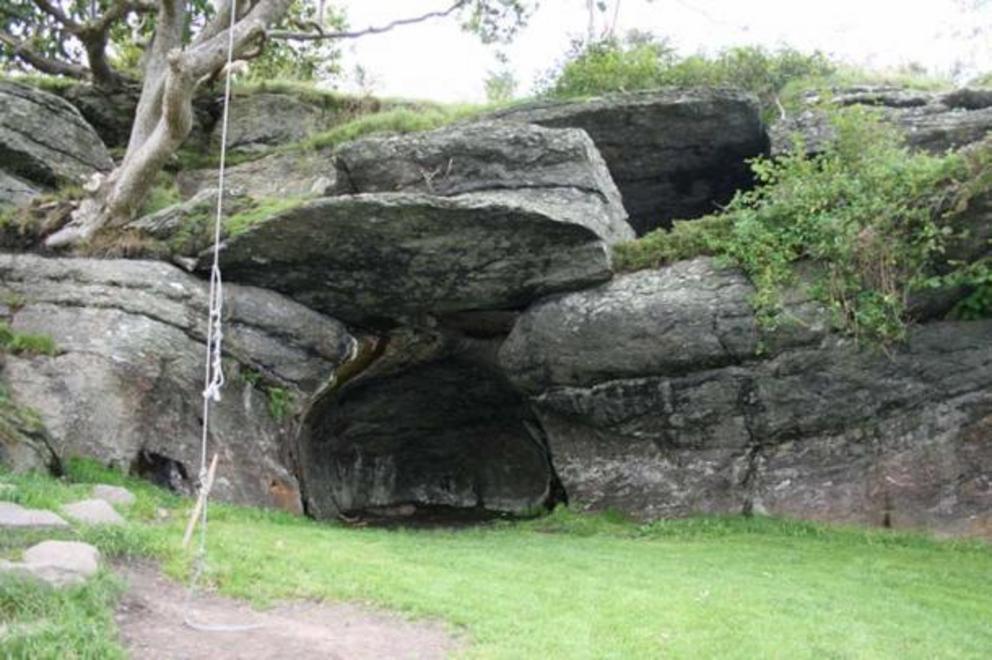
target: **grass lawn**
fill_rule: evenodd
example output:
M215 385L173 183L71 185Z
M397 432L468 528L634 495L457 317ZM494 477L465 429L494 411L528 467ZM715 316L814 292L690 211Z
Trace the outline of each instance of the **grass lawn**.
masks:
M518 524L503 523L456 531L351 528L239 507L213 506L209 539L210 580L224 593L250 599L263 606L278 599L312 597L362 601L448 622L469 641L466 656L486 658L639 658L643 657L798 658L988 658L992 649L992 547L978 543L938 542L920 536L822 526L761 518L709 518L639 525L608 515L583 515L561 510L546 518ZM61 595L13 580L0 580L0 624L9 628L0 641L0 657L72 657L113 657L116 650L110 609L122 585L107 573L90 584ZM172 575L183 576L190 562L177 548L189 502L79 462L69 467L73 479L123 482L140 495L126 530L79 529L75 534L100 546L107 555L157 556ZM41 477L1 475L0 498L51 508L86 493L87 487ZM0 556L13 557L34 538L4 532ZM170 512L166 522L154 522L161 508Z

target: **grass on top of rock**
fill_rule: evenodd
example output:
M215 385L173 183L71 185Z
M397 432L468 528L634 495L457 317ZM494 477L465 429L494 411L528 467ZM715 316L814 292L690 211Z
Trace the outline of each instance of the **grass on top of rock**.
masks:
M300 144L303 148L316 149L332 148L344 143L371 135L390 134L400 134L433 130L481 112L482 106L466 105L432 105L427 107L417 108L399 107L357 117L329 130L310 137Z
M224 218L223 228L227 236L233 237L243 233L258 224L265 221L282 212L305 203L310 198L306 197L280 197L278 198L254 198L249 200L247 208Z
M964 541L942 542L917 535L760 518L707 518L639 524L616 514L584 514L560 508L547 517L525 522L499 522L468 529L377 529L318 522L269 511L213 503L211 510L206 582L224 593L264 605L285 599L352 600L394 609L411 616L438 618L459 630L466 639L465 657L494 658L565 657L828 657L983 658L992 644L992 590L985 588L992 573L992 552L986 544ZM0 498L50 510L89 495L90 483L115 483L132 489L138 501L125 511L129 525L111 530L80 526L58 534L91 542L109 557L147 556L157 559L174 578L187 577L191 556L178 547L192 502L86 461L69 460L64 479L0 472ZM9 633L0 638L0 657L65 658L121 657L112 612L123 585L106 573L84 586L60 593L0 576L0 622ZM32 534L6 533L0 536L0 555L10 557L42 538Z
M721 256L745 270L756 288L754 306L765 327L777 324L783 290L797 284L796 267L801 262L812 262L823 266L809 285L811 293L834 310L838 325L856 336L884 343L901 340L905 332L909 294L927 288L962 286L974 291L964 304L971 318L989 313L989 261L940 267L946 246L953 240L968 240L954 226L954 216L967 208L970 198L992 189L989 167L992 151L987 145L968 154L933 155L908 152L894 128L881 124L868 109L845 107L832 115L838 138L820 155L808 156L800 144L794 152L778 159L758 158L751 163L759 185L753 191L739 192L723 212L698 220L675 223L671 231L659 230L616 248L616 263L621 270L638 270L700 255Z

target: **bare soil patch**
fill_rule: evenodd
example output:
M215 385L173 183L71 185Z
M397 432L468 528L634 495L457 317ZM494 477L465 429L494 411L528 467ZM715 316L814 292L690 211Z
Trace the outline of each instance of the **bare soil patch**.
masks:
M296 660L315 659L346 660L372 658L434 659L447 657L462 645L441 623L407 620L400 616L346 603L288 602L266 610L256 610L245 602L209 593L198 592L186 611L187 588L164 577L154 565L140 563L119 566L117 570L128 582L128 590L121 600L116 616L123 643L131 658L165 660L292 658ZM183 621L187 615L193 623L210 625L259 626L250 630L228 631L205 631L192 628Z

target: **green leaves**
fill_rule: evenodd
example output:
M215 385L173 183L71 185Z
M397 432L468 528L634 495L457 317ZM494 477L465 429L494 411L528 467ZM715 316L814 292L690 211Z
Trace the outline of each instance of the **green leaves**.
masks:
M623 40L612 38L590 44L575 42L563 63L547 74L542 85L546 94L562 97L588 96L610 92L639 90L667 86L699 86L732 85L755 93L768 113L776 112L777 96L786 85L795 80L827 76L837 69L821 52L806 54L791 48L769 51L761 47L738 47L725 50L714 58L698 55L680 58L666 40L635 32Z

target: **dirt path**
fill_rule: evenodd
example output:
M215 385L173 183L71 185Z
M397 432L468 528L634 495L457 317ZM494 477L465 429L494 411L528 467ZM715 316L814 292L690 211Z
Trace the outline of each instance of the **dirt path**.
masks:
M132 658L140 660L256 659L271 658L347 660L369 658L397 658L412 659L445 658L461 644L438 623L408 621L398 616L347 604L328 604L312 602L293 602L258 612L243 602L215 595L200 594L191 606L189 615L192 622L209 624L259 624L260 628L238 632L206 632L193 629L184 624L186 588L161 576L154 566L146 564L119 566L117 571L127 580L129 587L119 606L116 617L125 647Z

